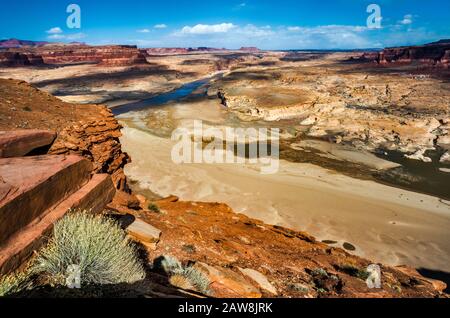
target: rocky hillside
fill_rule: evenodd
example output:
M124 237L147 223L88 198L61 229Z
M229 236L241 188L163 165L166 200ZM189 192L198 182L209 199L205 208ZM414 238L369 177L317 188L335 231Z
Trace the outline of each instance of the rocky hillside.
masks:
M195 289L191 282L178 275L167 277L159 272L156 265L161 257L169 255L179 261L184 266L190 266L207 278L207 295L213 297L430 297L446 297L443 291L446 287L443 283L425 278L412 269L401 267L396 268L381 266L383 280L381 289L370 289L366 283L369 273L366 268L373 262L351 255L345 251L317 241L308 234L266 224L235 213L227 205L216 203L182 202L174 197L152 202L142 197L135 197L125 191L118 191L107 212L113 211L122 222L134 225L128 228L129 234L141 244L146 253L149 269L146 282L132 286L124 287L127 295L141 296L154 295L154 286L174 286L180 290L190 290ZM127 190L123 167L130 159L122 152L119 140L120 126L104 106L67 104L23 82L12 80L0 80L0 130L37 129L55 130L58 136L50 149L41 149L42 152L53 154L79 154L90 160L94 166L94 173L107 173L113 176L114 183L119 190Z

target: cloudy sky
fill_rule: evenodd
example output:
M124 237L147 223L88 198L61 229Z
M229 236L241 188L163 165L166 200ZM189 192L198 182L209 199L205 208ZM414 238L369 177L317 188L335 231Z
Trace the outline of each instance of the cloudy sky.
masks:
M282 0L193 0L189 1L177 0L152 1L116 0L103 1L77 0L68 1L54 0L17 0L15 1L3 1L0 5L3 13L0 22L0 39L14 38L63 42L81 41L91 44L136 44L142 47L190 47L203 46L233 48L244 46L256 46L263 49L327 49L376 48L388 46L419 44L450 37L450 1L423 0L322 0L318 1ZM81 28L70 28L66 21L70 14L66 12L68 4L77 4L81 10ZM373 3L380 11L380 15L372 8L367 8Z

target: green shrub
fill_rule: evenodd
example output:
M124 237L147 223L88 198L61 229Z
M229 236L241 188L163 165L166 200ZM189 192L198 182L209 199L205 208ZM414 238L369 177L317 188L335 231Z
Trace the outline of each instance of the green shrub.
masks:
M45 248L39 253L33 267L33 272L43 276L52 284L65 285L71 268L75 265L80 268L81 285L132 283L142 280L145 276L145 271L137 256L136 250L127 237L124 231L113 221L104 217L91 215L87 212L69 213L61 220L55 224L53 237Z
M188 289L187 286L192 286L197 291L203 294L208 295L210 282L208 277L196 268L191 266L185 267L174 257L170 256L163 256L163 258L161 261L161 267L167 275L171 278L170 280L174 286L181 288Z
M181 263L174 257L167 255L162 257L164 258L161 261L161 267L166 274L170 276L171 275L177 275L182 273L183 271L183 267Z
M0 278L0 297L3 297L15 294L31 288L32 284L28 271L18 273L5 276Z
M364 269L360 269L350 264L346 264L344 265L335 267L339 270L349 275L360 279L365 281L366 280L370 277L370 273L369 273Z
M210 282L208 277L200 271L193 267L188 267L184 269L182 276L186 277L191 284L196 288L196 290L203 294L207 295L209 292L209 286L211 282Z
M150 203L148 207L148 211L149 210L156 213L161 213L161 211L159 207L155 204L154 203Z

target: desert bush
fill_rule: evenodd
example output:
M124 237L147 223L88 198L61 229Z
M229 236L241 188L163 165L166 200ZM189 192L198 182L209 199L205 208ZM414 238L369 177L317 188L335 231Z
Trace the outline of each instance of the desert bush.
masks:
M92 215L87 212L72 212L54 225L54 234L49 243L38 255L33 267L33 272L45 277L52 284L65 285L71 268L75 265L80 268L81 285L132 283L142 280L145 276L145 271L137 256L136 249L126 236L125 232L113 221L105 217Z
M183 276L187 278L190 283L194 286L196 290L203 294L207 295L209 292L209 286L211 282L210 282L208 277L200 271L193 267L186 267L183 272Z
M209 292L209 288L210 282L208 277L200 271L195 268L191 266L185 267L174 257L170 256L164 256L160 264L165 273L170 276L170 281L172 285L180 288L187 289L193 289L203 294L207 295Z
M183 267L181 263L176 258L172 256L166 255L167 256L163 256L163 258L161 261L161 267L166 274L170 276L171 275L175 275L182 274L183 270Z
M159 207L157 207L159 206L153 203L150 203L148 207L148 210L156 213L161 213L161 211Z
M28 270L23 272L17 273L6 276L0 278L0 297L4 297L15 294L19 293L32 287L32 284Z

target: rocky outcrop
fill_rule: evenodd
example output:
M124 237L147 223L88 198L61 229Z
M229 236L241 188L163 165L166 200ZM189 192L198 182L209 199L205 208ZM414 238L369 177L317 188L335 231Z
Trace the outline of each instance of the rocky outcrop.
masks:
M51 145L56 137L56 133L54 132L43 130L18 130L14 131L0 131L0 158L17 157L26 155L32 151L38 148Z
M392 48L388 48L379 53L376 60L379 64L402 63L407 63L418 62L430 66L449 68L450 46L450 40L444 40L437 42L419 46L402 47Z
M92 105L81 105L65 103L49 94L36 89L27 83L13 80L0 80L0 126L4 130L15 131L19 127L23 127L25 122L27 129L45 130L52 129L56 130L57 136L48 153L57 155L68 154L80 155L91 161L93 165L93 173L106 173L111 175L117 189L129 191L123 169L130 159L127 154L122 151L119 139L121 127L106 106Z
M3 242L12 234L30 222L44 211L48 209L61 201L66 195L74 192L87 183L90 178L92 165L81 157L71 156L37 156L39 157L20 158L0 159L0 174L3 180L2 187L10 190L2 191L7 194L1 198L0 217L0 241ZM15 223L10 219L15 217Z
M84 63L96 63L105 66L119 66L142 65L147 64L146 58L136 46L98 46L100 47L82 45L80 46L56 47L52 49L46 47L41 53L46 64L61 64Z
M163 255L169 255L176 258L184 264L193 264L193 268L200 272L208 279L210 297L297 297L301 298L322 297L374 297L378 298L417 297L438 297L446 287L443 283L424 278L416 272L405 267L397 268L380 265L382 280L381 288L370 288L366 281L369 276L369 268L371 261L352 255L341 249L318 242L308 234L277 226L271 226L243 215L234 213L227 205L216 203L194 202L182 202L173 197L154 202L160 209L161 213L145 210L134 212L140 219L160 229L163 234L155 248L147 249L149 260L154 260Z
M222 48L223 49L218 48L202 47L199 47L195 48L152 48L146 49L147 54L150 55L158 55L163 54L165 55L182 54L196 53L203 52L212 52L227 51L226 49Z
M88 159L93 163L93 169L94 173L106 173L112 175L114 183L117 189L128 191L126 180L123 170L124 167L130 160L129 156L122 151L119 139L121 135L120 131L121 127L108 109L102 108L99 113L99 117L92 120L87 120L67 127L60 131L56 140L50 149L48 154L75 154L83 156Z
M357 68L360 64L345 63L340 66L340 72L330 74L326 67L336 67L324 59L320 67L307 67L302 75L287 68L264 70L238 70L230 72L214 82L210 88L208 94L220 98L223 105L236 114L240 119L250 121L255 120L276 121L286 119L296 119L300 125L298 134L319 138L329 138L337 143L351 145L360 150L376 151L380 149L394 150L405 153L409 158L430 161L424 154L428 149L435 149L437 145L443 147L450 143L449 132L449 105L450 92L446 83L429 77L417 78L406 74L400 75L386 71L376 76Z

